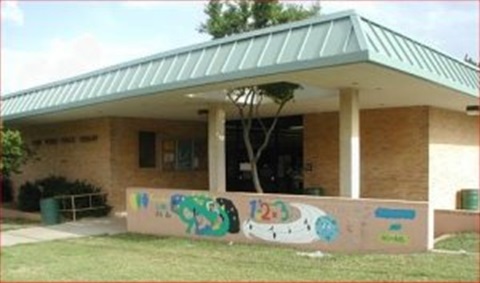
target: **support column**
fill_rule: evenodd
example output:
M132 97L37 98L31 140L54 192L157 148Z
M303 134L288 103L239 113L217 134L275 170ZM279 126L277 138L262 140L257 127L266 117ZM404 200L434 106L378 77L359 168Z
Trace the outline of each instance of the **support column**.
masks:
M209 181L209 192L226 192L226 176L225 141L225 111L220 107L216 106L209 109L208 118L208 141Z
M340 137L340 177L340 197L359 198L360 196L360 141L359 128L360 122L359 115L358 94L358 90L354 89L340 89L340 127L339 131Z

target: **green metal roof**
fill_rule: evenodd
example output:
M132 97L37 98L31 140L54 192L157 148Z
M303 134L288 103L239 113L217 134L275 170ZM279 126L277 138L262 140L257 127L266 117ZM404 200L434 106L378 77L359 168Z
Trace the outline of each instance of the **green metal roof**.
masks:
M478 96L479 82L478 69L461 62L431 48L362 17L351 10L233 36L154 55L67 79L3 96L1 114L6 121L29 116L62 110L130 97L145 95L182 88L293 71L327 67L352 63L369 62L411 74L473 96Z

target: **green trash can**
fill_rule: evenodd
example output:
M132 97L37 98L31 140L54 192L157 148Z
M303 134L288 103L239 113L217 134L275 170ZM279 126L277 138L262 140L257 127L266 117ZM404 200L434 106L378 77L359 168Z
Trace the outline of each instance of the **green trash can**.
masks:
M45 198L47 199L42 199L40 200L40 204L41 216L43 224L48 225L52 225L60 223L59 205L57 200L53 198Z
M478 189L465 189L461 191L461 208L467 210L478 210L479 208L479 201L478 197L479 191Z
M305 188L304 191L305 194L308 195L323 196L324 194L324 189L321 187L308 187L310 188Z

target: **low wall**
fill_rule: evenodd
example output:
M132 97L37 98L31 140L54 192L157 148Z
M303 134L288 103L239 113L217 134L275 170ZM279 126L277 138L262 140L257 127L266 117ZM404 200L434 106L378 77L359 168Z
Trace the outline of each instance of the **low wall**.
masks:
M17 218L30 220L35 221L40 221L42 216L38 213L32 213L24 212L12 209L1 207L0 210L0 216L3 218Z
M206 192L179 190L130 188L127 191L127 227L130 232L198 238L204 238L247 243L285 244L301 248L333 252L384 252L399 253L424 251L428 250L428 204L424 202L409 202L366 199L356 200L342 198L284 195L236 193L213 194Z
M435 237L440 236L445 234L449 234L463 232L475 232L480 233L480 211L454 210L435 210L434 215L434 233Z

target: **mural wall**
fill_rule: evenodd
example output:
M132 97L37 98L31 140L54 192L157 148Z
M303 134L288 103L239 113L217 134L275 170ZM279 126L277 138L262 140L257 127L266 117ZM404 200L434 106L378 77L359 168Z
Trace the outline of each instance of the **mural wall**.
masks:
M324 251L350 252L359 251L386 252L412 252L428 250L428 207L426 202L401 202L377 200L356 200L337 198L279 195L265 195L238 193L211 194L206 192L176 190L129 188L127 192L128 204L127 208L128 216L127 221L128 231L142 233L188 237L218 239L233 242L283 244Z

